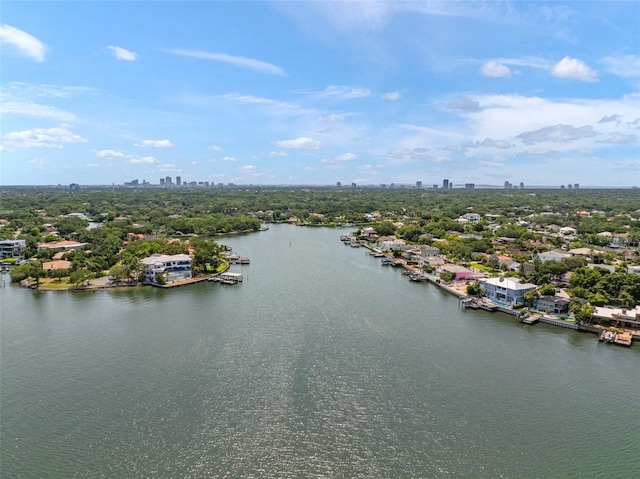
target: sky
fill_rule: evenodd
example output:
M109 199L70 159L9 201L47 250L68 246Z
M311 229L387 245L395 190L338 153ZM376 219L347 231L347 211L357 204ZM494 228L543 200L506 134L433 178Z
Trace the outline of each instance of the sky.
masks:
M640 2L408 1L193 1L40 1L3 1L0 23L0 185L119 185L136 179L156 184L167 175L189 181L245 185L318 185L441 184L444 178L455 184L502 185L506 181L527 186L573 184L606 187L640 186Z

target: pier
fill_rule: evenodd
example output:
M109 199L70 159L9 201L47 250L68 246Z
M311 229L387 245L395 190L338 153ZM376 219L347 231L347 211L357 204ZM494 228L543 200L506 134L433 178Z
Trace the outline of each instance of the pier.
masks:
M239 283L243 281L243 275L240 273L236 273L227 271L216 276L209 278L209 281L218 282L224 284L234 285Z

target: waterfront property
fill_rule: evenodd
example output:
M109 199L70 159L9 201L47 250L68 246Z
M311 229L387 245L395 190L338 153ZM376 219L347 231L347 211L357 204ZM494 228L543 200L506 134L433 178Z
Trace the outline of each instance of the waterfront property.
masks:
M525 293L536 289L537 285L529 283L522 283L518 278L508 278L501 277L497 278L480 279L480 284L487 298L495 302L508 305L523 304L524 300L523 298Z
M547 312L552 313L557 315L568 314L569 310L569 299L556 296L546 295L537 297L535 301L535 308L539 311Z
M149 284L160 284L192 278L192 260L190 256L185 254L169 255L154 254L152 256L145 258L140 261L142 269L143 278L143 282Z
M26 247L26 240L22 239L17 239L15 240L4 240L0 241L0 259L11 258L20 259L24 259L24 251Z
M610 307L596 307L592 316L597 319L609 321L611 325L623 328L640 329L640 306L636 306L635 308L630 309Z
M450 273L455 274L455 281L462 280L477 279L484 278L484 274L470 269L462 266L451 264L447 264L442 266L437 270L441 273Z

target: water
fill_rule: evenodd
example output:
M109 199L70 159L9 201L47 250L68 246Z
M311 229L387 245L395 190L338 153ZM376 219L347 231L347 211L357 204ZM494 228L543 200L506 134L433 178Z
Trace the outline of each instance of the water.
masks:
M599 343L594 336L545 325L525 326L502 314L460 310L457 299L428 284L411 282L396 269L383 267L363 249L347 248L337 239L342 231L282 225L260 233L221 239L252 262L231 269L245 274L244 284L233 286L206 283L168 290L141 288L84 293L36 292L14 287L1 288L1 474L2 478L134 477L277 478L290 477L379 478L449 478L640 477L640 353L637 345L630 349Z

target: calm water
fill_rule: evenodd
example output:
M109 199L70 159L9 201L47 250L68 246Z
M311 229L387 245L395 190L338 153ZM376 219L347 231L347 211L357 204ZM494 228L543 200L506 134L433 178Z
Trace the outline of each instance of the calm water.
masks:
M237 287L206 283L170 290L145 288L87 293L35 292L13 287L1 288L1 477L228 478L332 477L337 478L547 478L567 477L640 478L640 349L598 343L595 336L542 325L525 326L504 315L460 310L457 300L429 284L415 283L358 249L342 246L338 230L273 225L268 232L220 240L251 260L251 265L231 268L245 274L245 282Z

